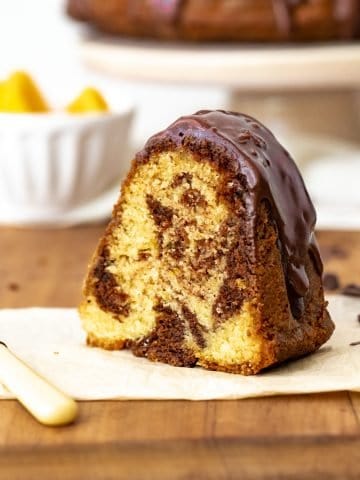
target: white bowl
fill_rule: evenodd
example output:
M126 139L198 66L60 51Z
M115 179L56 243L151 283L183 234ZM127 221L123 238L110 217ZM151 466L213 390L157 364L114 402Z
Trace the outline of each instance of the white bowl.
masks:
M134 109L125 107L122 111L103 114L83 114L75 115L63 113L35 114L0 114L0 223L46 223L92 200L103 193L124 176L129 167L128 136Z

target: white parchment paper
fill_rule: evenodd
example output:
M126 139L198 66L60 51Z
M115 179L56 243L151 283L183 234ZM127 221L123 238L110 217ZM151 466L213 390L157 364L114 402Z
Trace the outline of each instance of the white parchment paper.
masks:
M5 309L0 310L0 340L5 342L10 349L53 383L78 400L119 399L186 399L190 400L229 399L273 395L347 390L360 391L360 346L349 346L351 342L360 341L360 325L356 317L360 312L360 299L341 296L331 296L329 307L337 328L331 339L318 352L302 359L290 362L260 375L247 377L238 375L207 371L201 368L187 368L173 367L136 357L127 351L111 352L85 346L85 339L76 310L53 308ZM0 398L12 398L11 394L0 384Z

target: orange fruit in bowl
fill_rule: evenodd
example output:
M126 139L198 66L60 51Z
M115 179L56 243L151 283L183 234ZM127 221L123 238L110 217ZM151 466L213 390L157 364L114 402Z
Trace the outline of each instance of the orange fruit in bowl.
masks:
M68 113L93 113L108 112L109 108L107 102L98 90L92 87L86 87L80 94L80 95L69 104L66 109Z
M30 76L26 72L18 71L12 74L8 79L0 83L0 111L6 113L42 113L50 111L50 108L36 84Z

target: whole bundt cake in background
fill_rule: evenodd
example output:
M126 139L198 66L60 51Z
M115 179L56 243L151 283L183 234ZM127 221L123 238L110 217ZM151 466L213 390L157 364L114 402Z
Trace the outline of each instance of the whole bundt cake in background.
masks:
M196 114L180 118L167 129L151 138L135 159L108 227L92 260L86 282L80 312L89 344L109 349L129 348L137 355L179 366L201 365L206 368L244 374L254 374L265 368L290 358L298 357L318 349L331 335L334 327L326 309L321 278L322 266L314 234L315 212L296 165L269 130L249 116L225 111L201 111Z
M360 10L360 0L152 0L68 0L67 12L74 18L87 21L102 31L125 36L202 41L319 41L357 38L359 32Z

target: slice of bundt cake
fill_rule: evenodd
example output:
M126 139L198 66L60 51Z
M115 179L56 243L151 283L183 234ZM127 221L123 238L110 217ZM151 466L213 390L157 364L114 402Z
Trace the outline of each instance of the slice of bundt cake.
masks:
M111 349L129 348L137 355L179 366L201 365L206 368L244 374L254 374L269 366L317 350L330 336L334 327L326 309L321 280L322 266L314 234L315 212L297 167L269 130L253 118L240 114L222 111L201 111L194 115L180 118L167 129L151 138L135 159L108 227L92 260L86 282L80 312L90 345Z

